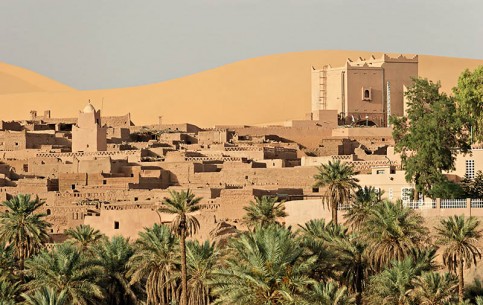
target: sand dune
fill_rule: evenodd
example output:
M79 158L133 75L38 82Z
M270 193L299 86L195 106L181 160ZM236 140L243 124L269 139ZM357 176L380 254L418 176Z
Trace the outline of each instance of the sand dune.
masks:
M205 127L210 127L216 124L255 124L303 118L305 113L310 112L310 66L320 67L326 64L337 66L344 64L346 58L368 57L372 54L379 56L383 53L356 51L306 51L273 55L244 60L192 75L156 84L118 89L87 91L78 91L19 68L12 74L12 66L0 64L0 83L4 82L0 90L0 102L4 109L1 120L27 118L30 110L42 111L50 109L54 117L72 117L77 115L78 110L83 108L89 98L97 108L102 108L104 115L120 115L130 112L136 124L158 123L158 116L163 116L163 123L190 122ZM419 55L419 75L435 80L441 80L444 90L448 92L455 84L460 73L466 68L472 69L483 64L483 60L467 59Z
M34 72L20 67L7 64L0 62L0 95L7 94L25 93L32 92L44 92L67 91L74 91L75 89Z

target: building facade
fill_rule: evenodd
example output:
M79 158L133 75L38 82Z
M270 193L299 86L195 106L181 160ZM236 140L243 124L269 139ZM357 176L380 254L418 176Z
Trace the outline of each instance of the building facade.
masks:
M321 110L337 110L339 117L339 123L343 125L347 124L374 125L381 127L387 126L389 115L403 115L405 107L404 98L404 92L411 84L413 78L418 76L418 55L411 58L403 56L392 58L385 54L379 58L372 57L368 60L361 58L355 61L348 59L343 67L337 67L325 66L321 69L312 69L312 119L317 120Z

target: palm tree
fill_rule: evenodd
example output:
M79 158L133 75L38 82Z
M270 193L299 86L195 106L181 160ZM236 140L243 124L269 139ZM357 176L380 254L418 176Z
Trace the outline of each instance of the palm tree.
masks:
M51 288L42 287L42 288L38 290L32 295L22 294L22 297L26 300L21 304L30 305L67 305L72 304L68 296L67 292L63 289L59 294L55 289Z
M0 278L5 277L12 278L14 275L14 269L15 264L14 260L13 255L14 250L11 245L7 246L5 242L0 242Z
M44 243L48 242L48 238L47 230L51 225L43 219L47 215L42 213L38 213L39 208L45 203L37 197L32 200L30 195L20 194L8 200L1 203L8 208L8 212L0 213L0 240L13 246L15 250L14 256L18 261L20 270L24 270L24 265L25 259L39 252Z
M411 256L401 261L392 261L391 266L380 273L375 275L370 279L368 288L365 295L365 304L372 305L386 304L389 305L413 305L413 301L410 294L413 288L413 280L422 272L415 264Z
M332 249L337 258L336 263L336 268L339 272L339 277L344 285L351 288L351 291L355 292L355 301L357 305L362 304L362 296L364 284L369 275L369 263L366 254L366 248L367 246L359 236L354 233L343 238L339 237L333 239L329 244L329 248Z
M345 214L346 224L351 226L354 229L360 229L364 223L369 217L375 205L381 202L381 195L374 186L365 186L361 188L356 192L349 209Z
M134 248L130 245L129 240L121 236L115 236L110 239L112 240L104 239L95 246L93 250L98 265L102 266L104 275L102 285L105 289L107 293L106 299L103 300L103 304L118 305L137 304L137 298L132 288L127 275L128 268L127 266L129 259L134 255Z
M473 263L476 265L478 259L481 259L482 254L480 249L478 243L482 235L482 231L479 227L480 222L474 217L465 218L464 216L452 216L447 219L442 219L439 226L436 228L438 236L437 243L444 246L443 257L443 263L447 266L450 271L454 272L458 271L459 288L458 289L459 301L462 303L463 299L464 281L463 272L465 265L468 269Z
M246 214L243 219L247 226L251 227L260 226L265 227L272 224L280 224L277 219L282 218L287 216L285 209L284 202L278 202L278 197L265 196L260 197L256 197L255 202L251 201L248 206L244 207Z
M13 305L17 304L16 299L18 297L20 290L19 282L15 282L8 278L3 276L4 277L0 277L0 304L3 305Z
M302 304L313 305L349 305L354 304L354 297L349 294L347 287L338 287L332 282L328 282L326 283L319 283L310 286L310 288L306 294L305 299Z
M65 231L65 234L70 237L70 241L75 245L83 252L89 251L95 244L105 237L99 230L95 229L88 225L82 224L74 228L71 228Z
M129 269L128 274L131 278L130 284L141 282L145 282L145 287L147 298L147 305L168 304L176 299L176 280L178 277L180 260L179 253L179 242L177 238L167 226L155 224L152 228L146 228L144 232L140 232L135 244L136 251L130 259L128 265Z
M215 272L215 278L212 282L212 292L217 298L214 304L240 304L247 305L270 304L296 304L302 302L302 297L308 286L316 283L308 275L315 262L315 257L303 257L304 250L299 244L292 233L287 229L277 225L272 225L267 227L262 227L252 232L248 232L228 242L226 255L222 257L220 265Z
M197 241L187 241L187 266L189 278L188 281L188 305L206 305L210 304L210 290L208 282L213 279L213 270L218 260L219 253L214 244L211 244L207 241L200 243Z
M316 262L310 272L310 276L318 281L324 280L328 278L336 278L337 266L337 261L333 259L337 255L332 247L329 247L331 243L334 239L346 239L348 229L338 224L336 225L331 222L326 223L324 219L315 219L307 222L303 226L299 225L300 229L298 233L301 246L305 249L304 257L310 257L314 256L316 258Z
M176 216L172 223L172 229L175 230L180 238L181 258L181 274L182 286L180 304L183 305L187 305L187 278L186 255L186 237L195 234L199 228L199 222L192 214L200 209L199 202L203 199L200 197L196 197L190 190L184 191L179 192L175 191L169 191L170 198L166 198L162 203L162 205L159 209L160 213L175 214Z
M26 261L26 274L31 280L25 284L28 296L34 294L39 290L45 287L50 288L60 293L64 290L70 304L76 304L85 305L93 303L103 298L103 292L98 283L103 274L103 269L93 260L89 257L83 255L76 247L69 243L63 243L56 246L51 252L43 251Z
M455 301L454 294L458 287L458 282L456 278L449 273L426 272L413 280L414 289L410 293L413 299L417 300L417 304L424 305L445 305L451 302Z
M358 179L353 176L359 173L355 172L352 166L345 163L341 163L339 159L334 162L329 161L328 164L322 164L318 169L319 173L313 177L316 181L313 187L327 187L326 195L329 197L329 208L332 209L332 220L336 225L338 220L337 215L338 205L349 202L351 191L357 187L358 187Z
M414 210L403 206L401 201L394 203L385 200L384 202L374 207L374 208L362 229L361 237L367 242L367 254L372 267L379 272L384 266L388 266L392 260L402 260L411 255L416 248L424 248L428 241L429 230L422 225L424 221L421 215L417 214Z

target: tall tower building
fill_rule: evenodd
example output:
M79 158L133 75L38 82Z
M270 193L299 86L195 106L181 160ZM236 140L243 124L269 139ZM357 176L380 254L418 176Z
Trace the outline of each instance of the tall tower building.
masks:
M86 152L107 151L106 128L101 126L101 117L100 110L96 110L89 102L79 114L77 125L73 126L72 133L72 152Z
M320 110L337 110L339 117L344 124L356 123L361 121L368 122L378 126L387 126L388 117L392 115L403 116L405 110L404 91L413 84L411 79L418 76L418 56L410 57L400 56L393 59L384 53L380 58L371 57L367 60L362 58L353 61L348 59L343 67L337 67L325 66L321 69L312 69L312 115L316 120Z

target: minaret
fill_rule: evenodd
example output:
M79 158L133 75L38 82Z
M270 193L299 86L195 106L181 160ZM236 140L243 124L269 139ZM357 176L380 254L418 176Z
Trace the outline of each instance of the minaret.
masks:
M89 102L79 114L78 121L72 130L72 152L86 152L107 151L106 128L101 126L101 117L100 110L97 111L88 100Z

